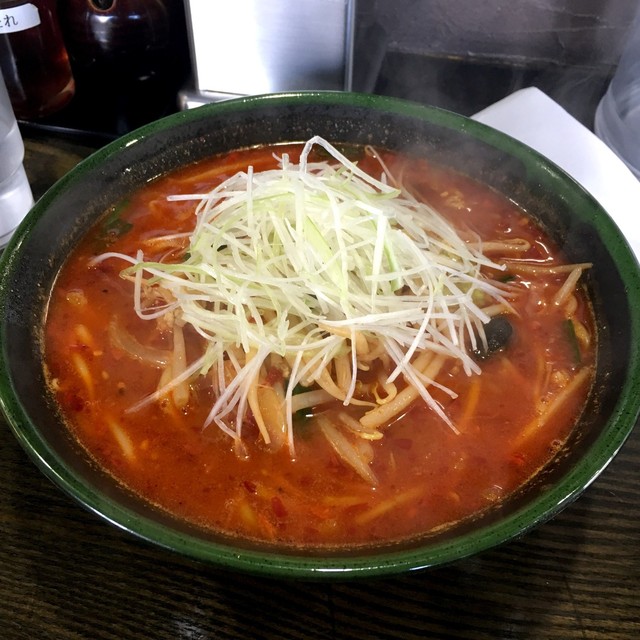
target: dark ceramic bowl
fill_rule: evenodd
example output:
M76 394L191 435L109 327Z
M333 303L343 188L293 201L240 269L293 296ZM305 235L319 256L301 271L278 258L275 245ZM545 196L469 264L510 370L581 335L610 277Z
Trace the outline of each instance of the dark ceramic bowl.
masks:
M567 175L529 148L485 126L452 113L386 98L342 93L297 93L254 97L213 104L163 119L121 138L88 158L47 192L24 221L2 257L0 293L0 340L2 351L0 390L2 408L17 438L44 474L86 507L123 529L170 549L227 568L274 576L310 578L384 575L448 563L482 551L520 535L557 513L585 490L617 453L637 421L640 404L640 274L636 260L620 232L600 206ZM82 235L109 206L150 179L185 164L222 151L256 145L305 140L316 134L335 142L366 143L423 154L490 184L539 219L575 262L594 262L586 278L599 324L598 363L595 390L572 437L553 462L527 486L495 510L440 537L426 538L398 546L332 554L277 553L246 543L216 537L165 515L133 496L90 461L58 418L43 377L40 332L50 290L61 264Z

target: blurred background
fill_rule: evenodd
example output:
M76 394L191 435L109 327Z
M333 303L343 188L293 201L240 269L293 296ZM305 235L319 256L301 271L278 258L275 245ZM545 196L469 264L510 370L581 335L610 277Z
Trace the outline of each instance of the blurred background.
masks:
M536 85L591 129L595 108L613 74L639 4L625 0L357 0L284 0L265 2L246 0L57 0L33 0L58 25L73 75L72 96L47 113L20 112L18 95L25 87L12 87L6 76L32 73L16 59L28 54L9 40L17 35L0 28L0 61L22 132L43 129L90 140L93 144L112 139L159 117L208 101L284 88L344 88L411 99L470 115L520 88ZM25 3L0 0L0 12ZM28 76L16 81L28 84Z

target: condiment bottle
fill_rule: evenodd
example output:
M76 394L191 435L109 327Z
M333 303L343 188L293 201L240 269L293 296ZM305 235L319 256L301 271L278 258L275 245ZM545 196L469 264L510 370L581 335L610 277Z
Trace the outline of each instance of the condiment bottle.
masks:
M75 83L57 16L56 0L0 0L0 65L16 117L27 120L35 119L49 115L66 106L74 95Z
M77 102L85 106L83 117L96 117L97 128L108 127L120 134L175 110L177 106L177 94L186 76L188 60L184 6L182 0L59 0L59 18L77 84Z

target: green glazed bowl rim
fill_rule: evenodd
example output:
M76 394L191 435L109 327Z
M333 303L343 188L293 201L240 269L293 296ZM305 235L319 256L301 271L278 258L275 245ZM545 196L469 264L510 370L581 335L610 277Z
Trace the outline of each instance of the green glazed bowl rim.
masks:
M447 564L484 551L519 536L552 517L578 497L598 476L614 457L633 429L640 412L640 271L634 254L614 222L601 208L598 215L583 213L600 207L583 188L550 161L524 144L483 124L451 112L394 98L355 93L300 91L238 98L174 114L132 131L97 151L81 162L46 192L20 225L0 259L0 343L2 350L0 365L0 405L15 436L27 453L46 476L85 507L118 527L146 540L189 557L227 569L274 577L305 579L341 579L382 576ZM611 417L580 462L568 471L558 483L546 492L502 519L451 539L433 542L416 548L365 552L351 556L309 555L242 548L194 537L137 514L86 484L57 455L28 416L14 388L8 363L4 319L15 266L22 252L28 250L30 232L41 218L45 217L50 203L88 172L97 169L105 159L183 122L195 122L216 115L247 112L259 105L285 106L292 103L313 106L334 105L362 107L376 111L418 119L466 133L518 159L540 182L560 189L579 216L587 216L604 241L625 284L629 303L631 343L628 372Z

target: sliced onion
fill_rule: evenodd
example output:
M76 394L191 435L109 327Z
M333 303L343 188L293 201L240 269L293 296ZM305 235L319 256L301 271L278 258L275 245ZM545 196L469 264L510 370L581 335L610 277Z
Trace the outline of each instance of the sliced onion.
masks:
M172 356L171 351L158 349L143 345L121 326L117 318L113 318L109 325L109 337L112 345L124 352L131 357L146 362L159 365L164 365L168 364Z

